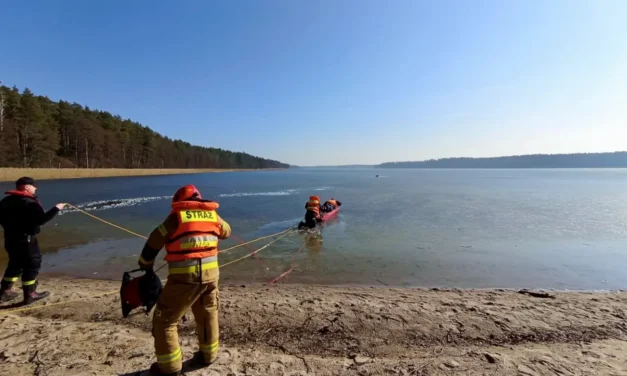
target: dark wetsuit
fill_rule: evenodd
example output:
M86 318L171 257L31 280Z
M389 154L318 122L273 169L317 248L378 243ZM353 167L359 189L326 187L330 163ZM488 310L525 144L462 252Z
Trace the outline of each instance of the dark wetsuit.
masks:
M312 211L307 211L305 217L304 227L313 228L315 228L316 224L316 214ZM304 226L300 226L298 227L302 227Z

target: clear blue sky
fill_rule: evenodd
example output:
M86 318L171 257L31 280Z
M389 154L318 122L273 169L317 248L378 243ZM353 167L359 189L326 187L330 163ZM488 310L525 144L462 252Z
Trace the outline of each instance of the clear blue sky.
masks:
M6 85L31 88L36 93L83 104L136 120L167 136L199 144L249 153L300 165L370 163L456 156L491 156L517 154L627 150L627 0L496 0L492 1L346 0L115 1L42 0L38 1L3 1L0 16L0 78Z

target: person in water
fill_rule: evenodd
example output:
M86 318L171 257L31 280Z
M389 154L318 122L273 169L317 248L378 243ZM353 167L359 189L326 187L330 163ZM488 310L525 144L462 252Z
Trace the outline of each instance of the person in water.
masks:
M299 224L299 228L307 227L308 228L315 228L316 224L320 219L320 213L321 209L320 202L320 198L317 196L310 196L310 197L305 206L306 209L305 220Z
M322 207L322 211L325 212L329 212L334 210L340 206L342 205L340 201L334 199L334 198L330 198L332 199L326 201Z
M11 289L21 276L24 304L29 304L49 296L48 292L37 292L38 278L42 259L37 237L41 227L52 219L67 205L61 202L46 212L39 201L35 194L37 189L34 179L30 177L22 177L16 181L16 189L6 192L7 196L0 201L0 224L4 230L4 236L5 248L10 258L2 280L0 290L0 302L7 302L17 298L19 294Z
M140 269L152 270L155 259L161 248L165 246L166 252L165 260L168 264L169 270L168 279L158 300L153 317L153 332L157 362L150 367L150 375L180 375L182 368L182 356L177 329L178 323L191 307L196 321L200 352L196 353L195 361L210 365L216 360L219 345L218 306L219 301L218 284L219 275L218 258L218 239L227 239L231 234L231 226L216 213L219 203L202 199L200 192L192 185L186 185L178 190L173 197L170 213L163 223L153 231L146 242L139 259Z

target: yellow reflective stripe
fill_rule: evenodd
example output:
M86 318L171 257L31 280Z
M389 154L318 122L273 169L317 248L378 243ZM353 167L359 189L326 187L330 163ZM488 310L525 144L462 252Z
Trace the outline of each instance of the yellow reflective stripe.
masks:
M33 285L36 283L36 280L33 280L29 281L22 281L22 285L24 286L28 286Z
M195 248L198 249L213 248L218 246L218 238L214 236L206 235L190 237L181 240L180 247L181 250L187 250Z
M139 261L141 264L146 265L150 265L154 264L154 260L149 261L145 260L142 256L140 256Z
M198 265L193 265L195 266L181 267L169 268L169 273L172 274L187 274L192 273L198 271ZM201 264L201 269L202 271L216 268L218 267L218 263L219 262L216 261L212 262Z
M157 355L157 362L162 364L167 363L171 363L178 360L182 358L182 353L180 347L178 349L173 352L169 354L163 355Z
M3 280L7 282L15 282L20 278L18 277L4 277Z
M169 267L172 268L195 266L199 264L203 264L213 262L218 260L218 256L216 255L217 256L204 257L206 258L198 259L191 259L179 261L172 261L168 262Z
M217 351L219 346L219 341L214 342L214 343L206 345L201 345L199 346L200 350L204 352L208 352L212 353Z
M158 230L162 236L166 236L168 233L168 232L163 224L162 224L158 226Z

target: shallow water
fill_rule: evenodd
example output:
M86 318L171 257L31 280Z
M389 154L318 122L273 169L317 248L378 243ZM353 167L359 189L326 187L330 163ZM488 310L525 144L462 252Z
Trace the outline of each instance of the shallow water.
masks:
M321 236L308 238L305 249L296 254L306 236L297 234L288 236L262 251L259 255L223 269L222 281L267 282L295 265L285 282L332 284L384 284L392 286L429 286L584 289L614 289L627 287L627 251L627 169L584 170L387 170L365 169L302 169L294 170L151 177L45 181L40 184L40 197L47 207L59 201L67 201L109 221L146 235L168 214L170 197L179 186L190 183L197 185L204 196L220 203L219 214L231 223L235 235L245 240L277 232L296 224L303 217L305 201L313 192L325 199L333 196L343 202L340 216L323 228ZM123 270L133 268L144 241L70 210L59 216L45 227L42 242L49 249L44 258L44 271L86 277L119 279ZM251 248L244 247L220 256L222 264L250 252ZM236 244L230 239L223 247Z

